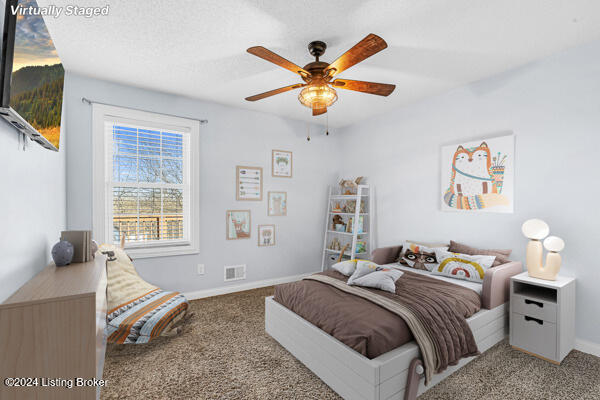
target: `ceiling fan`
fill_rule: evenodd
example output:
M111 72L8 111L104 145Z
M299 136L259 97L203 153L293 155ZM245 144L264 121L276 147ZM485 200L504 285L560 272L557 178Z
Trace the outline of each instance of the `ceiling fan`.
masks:
M330 64L319 60L326 50L326 44L321 41L314 41L308 44L309 53L316 58L316 61L309 63L302 68L262 46L257 46L246 49L249 53L266 60L300 75L305 83L299 83L283 87L245 98L249 101L255 101L295 89L303 88L298 97L299 101L305 106L311 108L313 116L324 114L327 110L337 99L337 93L333 87L383 96L389 96L394 90L396 85L344 79L333 79L336 75L386 48L387 44L382 38L374 34L370 34Z

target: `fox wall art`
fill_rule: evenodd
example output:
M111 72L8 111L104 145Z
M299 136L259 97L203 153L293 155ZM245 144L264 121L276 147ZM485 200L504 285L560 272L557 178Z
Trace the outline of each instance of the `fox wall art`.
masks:
M441 176L441 206L443 211L486 212L496 212L513 213L514 185L514 134L481 140L470 141L442 147Z

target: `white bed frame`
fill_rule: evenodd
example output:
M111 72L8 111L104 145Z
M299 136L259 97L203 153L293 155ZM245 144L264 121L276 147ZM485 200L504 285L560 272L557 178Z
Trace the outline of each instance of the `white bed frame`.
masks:
M273 300L273 296L265 298L265 331L270 335L329 386L345 399L385 400L392 399L402 400L415 397L416 384L406 387L410 379L415 383L420 379L417 394L421 394L475 358L464 358L458 365L450 367L442 373L434 375L429 385L425 387L423 378L415 374L415 367L411 367L413 360L421 358L419 348L414 340L371 360L365 357ZM508 334L508 302L491 310L482 309L467 320L473 333L480 352L485 351L503 339Z

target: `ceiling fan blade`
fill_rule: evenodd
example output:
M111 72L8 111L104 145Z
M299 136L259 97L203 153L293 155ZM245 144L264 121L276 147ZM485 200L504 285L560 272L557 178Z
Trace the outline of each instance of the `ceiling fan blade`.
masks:
M326 70L332 70L329 74L329 76L334 76L386 48L387 44L382 38L374 34L369 34L363 39L350 49L335 60L333 63L328 66Z
M336 88L351 90L375 95L386 96L390 95L394 90L396 86L391 84L376 83L372 82L352 80L341 79L337 79L330 83L330 84Z
M323 108L313 108L312 111L312 115L315 116L321 115L327 112L327 108L325 107Z
M261 58L266 60L300 75L310 76L310 73L305 70L297 65L284 58L269 50L261 46L255 46L247 49L247 52Z
M302 87L306 86L306 84L302 84L298 83L298 84L291 85L284 87L283 87L269 91L259 94L245 98L245 100L250 101L255 101L269 97L278 94L285 92Z

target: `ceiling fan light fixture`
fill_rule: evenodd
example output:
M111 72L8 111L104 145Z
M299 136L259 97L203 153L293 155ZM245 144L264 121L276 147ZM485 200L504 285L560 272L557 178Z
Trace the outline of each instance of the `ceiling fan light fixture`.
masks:
M301 104L312 109L312 115L317 116L327 113L329 107L337 101L337 93L333 87L380 96L388 96L394 91L395 85L381 83L343 79L331 80L342 72L387 48L387 43L380 37L371 33L331 63L320 61L320 57L324 54L327 47L326 43L319 41L313 41L309 43L308 48L310 54L315 57L315 61L309 63L302 67L261 46L248 47L247 52L299 75L305 83L290 85L244 98L248 101L256 101L296 89L303 88L298 97Z
M307 86L298 94L298 101L305 106L312 109L321 109L330 107L337 99L337 94L335 90L324 83L322 84L312 84Z

